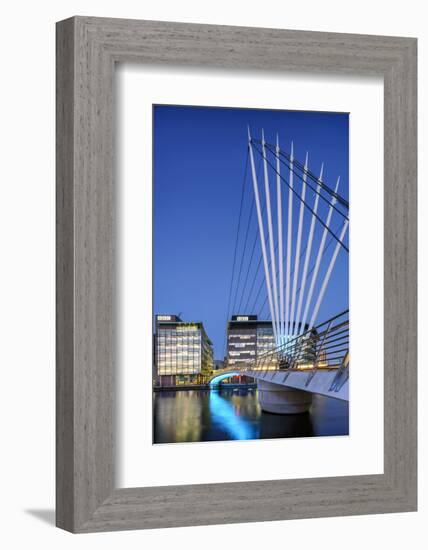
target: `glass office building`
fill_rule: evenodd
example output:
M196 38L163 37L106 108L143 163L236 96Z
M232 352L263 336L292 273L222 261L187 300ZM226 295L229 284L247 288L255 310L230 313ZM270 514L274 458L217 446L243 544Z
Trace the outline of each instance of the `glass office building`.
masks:
M214 368L213 346L201 322L185 322L175 315L156 315L155 332L155 385L166 386L172 386L186 384L202 384L207 382Z
M274 354L270 354L276 347L273 333L272 322L264 320L258 320L257 315L233 315L227 326L227 366L231 368L236 367L253 364L264 355L266 359L264 368L276 368L277 364L277 359Z
M318 335L315 329L307 333L309 326L305 325L303 335L290 339L290 344L280 349L276 346L273 332L272 321L258 320L257 315L234 315L228 323L227 332L227 364L230 368L246 366L262 370L274 370L278 368L286 368L291 367L301 369L313 368L313 364L316 358ZM325 351L321 351L318 358L318 367L326 366ZM295 331L300 334L300 323Z

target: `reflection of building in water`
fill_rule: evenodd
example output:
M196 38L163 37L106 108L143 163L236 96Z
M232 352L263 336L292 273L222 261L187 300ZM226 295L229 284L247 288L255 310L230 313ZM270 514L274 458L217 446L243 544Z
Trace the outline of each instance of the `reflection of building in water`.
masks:
M259 320L256 315L233 315L227 326L227 367L230 368L250 365L266 353L266 364L264 368L276 368L277 361L275 356L268 353L275 349L275 343L271 321Z
M186 384L199 384L206 383L214 368L213 349L212 343L208 337L201 322L185 322L175 315L156 315L156 321L154 355L155 363L155 383L164 386Z
M202 400L195 398L194 392L197 390L175 391L155 392L154 409L155 428L154 439L154 443L158 443L156 431L161 432L165 442L172 442L201 441L202 426L204 425L203 418Z

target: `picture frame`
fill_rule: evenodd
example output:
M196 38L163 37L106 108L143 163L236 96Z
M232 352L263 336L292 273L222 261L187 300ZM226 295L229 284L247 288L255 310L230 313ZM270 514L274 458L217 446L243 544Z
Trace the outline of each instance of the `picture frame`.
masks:
M413 38L378 36L84 17L74 17L57 23L57 147L57 216L56 457L56 526L77 533L130 529L142 529L410 511L417 510L417 204L417 41ZM258 71L290 71L382 76L384 80L384 474L119 489L114 486L116 448L115 401L116 267L114 133L114 69L118 62L180 66L201 66Z

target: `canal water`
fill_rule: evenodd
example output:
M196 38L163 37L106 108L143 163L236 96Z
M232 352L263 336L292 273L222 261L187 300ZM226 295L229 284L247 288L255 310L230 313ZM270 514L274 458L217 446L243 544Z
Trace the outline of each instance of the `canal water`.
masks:
M190 442L283 438L348 435L349 431L348 403L330 398L314 395L310 412L296 415L276 415L261 411L256 388L223 388L219 390L186 390L154 392L154 430L154 443L177 443Z

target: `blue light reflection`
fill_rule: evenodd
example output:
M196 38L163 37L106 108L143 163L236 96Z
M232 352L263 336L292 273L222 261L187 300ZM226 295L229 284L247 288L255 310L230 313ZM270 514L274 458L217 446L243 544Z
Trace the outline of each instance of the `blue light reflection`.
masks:
M222 397L219 392L215 390L211 390L210 394L209 403L210 412L212 421L223 431L229 434L231 439L240 440L244 440L255 439L259 437L259 429L257 424L251 424L247 418L239 416L239 412L232 402ZM225 376L230 377L230 374Z

